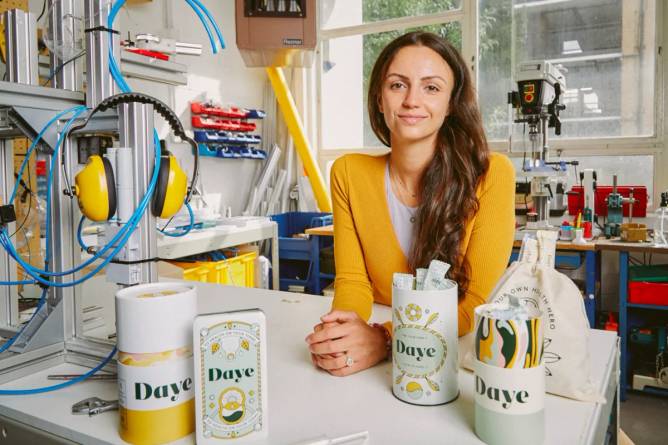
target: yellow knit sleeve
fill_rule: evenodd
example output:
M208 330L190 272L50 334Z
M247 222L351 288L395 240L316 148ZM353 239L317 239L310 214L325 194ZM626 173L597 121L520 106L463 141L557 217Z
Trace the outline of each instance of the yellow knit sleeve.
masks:
M332 308L335 309L356 312L364 321L368 320L372 312L373 298L371 284L369 279L359 238L355 225L350 198L348 167L345 156L336 160L331 169L331 193L333 205L334 239L334 252L336 273L335 284L335 293Z
M514 167L508 158L499 154L492 154L488 171L483 181L479 199L479 208L476 214L472 231L465 256L470 266L470 281L467 292L459 303L458 311L459 335L463 335L473 330L474 320L473 308L485 303L489 295L507 267L514 239L515 223L514 207L515 177Z

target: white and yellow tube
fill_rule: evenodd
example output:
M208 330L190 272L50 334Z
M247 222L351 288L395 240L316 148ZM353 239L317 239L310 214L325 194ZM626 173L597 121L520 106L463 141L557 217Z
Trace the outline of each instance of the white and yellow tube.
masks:
M197 312L196 292L194 286L180 283L152 283L125 288L116 294L116 314L118 349L118 374L120 423L119 434L124 441L137 445L158 445L176 440L194 432L194 393L192 347L192 325Z

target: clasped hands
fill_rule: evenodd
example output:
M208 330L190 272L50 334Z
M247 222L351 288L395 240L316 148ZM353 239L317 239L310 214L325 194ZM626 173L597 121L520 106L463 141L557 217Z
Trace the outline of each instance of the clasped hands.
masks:
M373 366L387 357L386 336L381 327L377 328L369 325L354 312L350 311L333 310L321 317L321 323L314 326L314 332L308 335L305 340L311 353L311 358L314 365L336 376L345 376L355 373Z

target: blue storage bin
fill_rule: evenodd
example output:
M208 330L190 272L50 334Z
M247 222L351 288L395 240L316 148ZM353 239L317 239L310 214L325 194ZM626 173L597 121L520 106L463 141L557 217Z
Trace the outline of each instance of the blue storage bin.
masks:
M279 258L281 262L280 273L280 290L287 290L289 285L303 285L308 292L319 294L322 288L319 266L320 249L333 245L332 237L291 238L296 234L304 233L306 229L333 224L332 214L319 212L290 212L271 216L272 220L278 223L279 241ZM301 260L303 265L299 265Z
M286 213L272 215L271 219L277 222L279 227L279 237L290 237L295 234L302 233L308 228L319 227L330 225L333 223L332 213L312 212L288 212Z

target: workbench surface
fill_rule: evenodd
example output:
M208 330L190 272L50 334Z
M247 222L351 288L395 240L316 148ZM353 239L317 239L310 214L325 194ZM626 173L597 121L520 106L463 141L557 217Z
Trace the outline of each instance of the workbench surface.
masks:
M443 406L423 407L406 404L395 398L391 390L391 363L386 362L366 371L343 378L334 377L312 366L304 338L318 321L318 317L330 308L331 298L266 290L229 287L198 283L200 314L258 307L266 313L268 326L269 410L269 444L293 444L326 435L330 439L367 430L371 444L416 444L423 443L482 444L473 431L474 402L472 373L459 371L460 397L454 402ZM0 415L76 442L124 444L117 433L118 411L102 413L92 417L70 414L71 406L84 398L95 396L105 399L117 399L116 382L85 382L69 388L43 395L0 397ZM548 395L546 401L546 444L601 444L609 421L618 379L617 336L611 332L592 330L589 340L593 382L604 391L608 400L605 405L579 402ZM26 388L54 384L46 379L47 374L85 372L85 368L66 363L6 384L1 388ZM376 305L372 319L376 321L390 320L390 308ZM192 435L174 443L181 444L195 443Z

